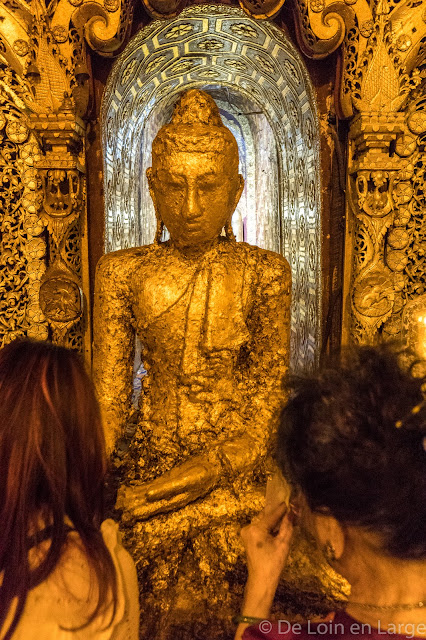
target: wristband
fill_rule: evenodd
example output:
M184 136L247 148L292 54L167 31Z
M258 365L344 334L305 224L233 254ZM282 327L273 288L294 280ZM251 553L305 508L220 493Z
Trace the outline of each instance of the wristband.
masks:
M264 618L254 617L242 615L237 615L232 618L233 623L237 625L241 623L244 624L254 625L264 620Z

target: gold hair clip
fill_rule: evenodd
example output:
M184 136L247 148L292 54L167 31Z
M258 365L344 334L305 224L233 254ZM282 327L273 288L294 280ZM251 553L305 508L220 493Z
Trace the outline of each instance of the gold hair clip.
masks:
M417 415L422 409L425 405L426 403L426 399L420 403L414 406L403 420L399 420L395 422L395 427L399 429L403 426L404 422L405 422L413 415ZM426 437L425 435L422 439L422 447L425 452L426 452Z
M397 428L401 428L406 421L411 415L415 415L419 413L424 406L426 402L426 400L423 400L422 402L414 406L403 420L399 420L395 422L395 427Z

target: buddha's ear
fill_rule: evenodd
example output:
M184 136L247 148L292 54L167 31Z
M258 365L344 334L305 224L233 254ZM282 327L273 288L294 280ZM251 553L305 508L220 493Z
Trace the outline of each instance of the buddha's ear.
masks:
M152 198L154 199L153 194L153 176L152 167L148 167L146 171L147 181L148 179L149 190Z
M152 166L146 169L146 174L148 182L149 190L154 206L155 212L157 219L159 218L158 213L156 197L154 187L154 178L152 170Z
M233 212L235 210L237 206L244 188L244 186L245 182L243 177L240 173L238 176L238 183L237 190L235 196Z

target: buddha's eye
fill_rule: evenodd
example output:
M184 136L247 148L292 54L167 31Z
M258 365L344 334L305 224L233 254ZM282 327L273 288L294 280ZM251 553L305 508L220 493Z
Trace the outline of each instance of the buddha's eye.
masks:
M197 186L201 189L206 190L211 190L216 188L221 185L221 183L217 176L212 174L212 175L205 176L200 178L197 182Z
M157 174L157 178L159 185L161 189L165 188L174 189L179 189L184 187L184 183L183 179L175 175L163 170L159 170Z
M176 190L183 189L184 185L182 181L172 179L168 179L163 182L164 186L167 188L174 189Z

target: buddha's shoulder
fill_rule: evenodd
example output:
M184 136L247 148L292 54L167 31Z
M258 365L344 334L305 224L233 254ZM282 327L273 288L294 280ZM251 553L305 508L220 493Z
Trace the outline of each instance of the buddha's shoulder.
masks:
M250 263L259 268L266 268L279 274L288 276L289 278L291 273L289 264L285 257L278 253L242 242L237 242L234 246L238 254L239 254Z
M159 246L155 244L119 250L105 254L99 261L97 267L98 276L119 275L131 275L135 270L140 268L144 263L152 263L159 251Z

